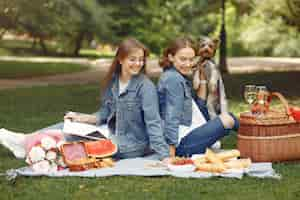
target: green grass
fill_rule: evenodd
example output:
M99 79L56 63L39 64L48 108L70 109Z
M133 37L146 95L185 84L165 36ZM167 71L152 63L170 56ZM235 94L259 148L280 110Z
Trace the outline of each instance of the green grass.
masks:
M0 61L0 78L14 79L21 78L27 78L34 77L51 75L67 73L83 71L88 69L88 66L83 65L79 64L65 63L39 63L29 62L9 61Z
M43 56L43 52L39 44L38 45L37 43L35 48L32 48L32 46L33 42L28 40L0 40L0 56ZM57 55L56 54L55 51L55 46L49 43L45 45L47 45L47 49L51 52L48 53L51 54L53 56Z
M34 48L32 46L33 42L28 40L0 40L0 56L22 56L26 57L27 56L43 56L68 57L72 57L71 53L67 54L61 51L59 47L53 43L46 42L48 53L46 56L39 45L38 43ZM111 58L115 55L114 54L104 53L100 52L95 49L91 49L87 47L83 46L84 47L80 50L78 58L79 57L83 57L92 59L99 58Z
M0 199L86 199L177 199L181 200L185 199L248 200L256 199L273 200L295 200L300 199L300 164L294 163L287 164L273 164L276 171L282 175L282 180L264 179L245 177L241 180L221 178L199 179L187 179L171 177L136 177L132 176L124 177L89 178L68 177L62 178L34 177L19 177L14 184L6 181L4 177L0 177ZM96 111L99 100L99 90L97 85L87 85L61 86L38 87L0 91L0 126L11 130L18 131L30 132L60 121L65 110L71 110L89 113ZM283 93L296 104L300 105L299 87L296 83L300 73L278 73L224 76L227 88L231 109L236 113L243 111L247 108L242 99L241 90L243 84L250 83L266 84ZM0 171L3 172L8 169L24 166L24 161L15 159L9 151L0 146ZM225 148L235 148L237 138L233 135L224 139L223 143Z
M114 53L105 53L105 54L100 52L95 49L83 49L85 48L81 49L79 53L80 55L80 56L84 57L93 58L112 58L114 57Z

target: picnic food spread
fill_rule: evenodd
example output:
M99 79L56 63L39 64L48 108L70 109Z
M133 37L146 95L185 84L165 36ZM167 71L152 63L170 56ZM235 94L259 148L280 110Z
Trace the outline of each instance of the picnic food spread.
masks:
M195 158L194 163L196 166L196 170L198 171L211 172L215 172L220 173L225 171L229 169L244 169L248 168L251 164L251 160L249 159L238 159L238 158L240 154L238 150L231 150L223 152L218 153L214 153L211 149L207 149L203 157L197 158Z
M169 170L174 171L182 171L186 172L189 171L204 172L221 173L227 171L225 170L238 169L246 169L250 167L251 163L251 159L247 158L248 159L239 159L237 158L241 155L239 151L235 149L222 152L216 153L209 149L207 149L204 155L197 155L193 158L183 158L177 157L173 158L168 166ZM190 167L192 165L195 167Z
M47 136L42 138L40 142L38 142L29 149L26 157L26 161L29 165L33 171L45 173L49 172L53 172L64 169L68 167L70 171L81 171L96 168L110 167L114 166L114 160L110 157L117 152L117 146L113 144L111 140L106 139L102 139L97 141L88 141L66 142L58 142L50 136Z
M83 141L66 143L61 146L61 150L65 163L69 167L70 171L80 171L95 168L110 167L114 166L114 161L110 158L106 157L111 156L117 151L117 147L110 140L102 139L97 141Z

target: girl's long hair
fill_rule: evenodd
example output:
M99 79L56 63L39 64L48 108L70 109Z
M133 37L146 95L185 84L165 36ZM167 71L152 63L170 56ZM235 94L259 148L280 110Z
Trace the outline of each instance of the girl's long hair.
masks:
M164 49L163 54L159 62L159 64L162 68L166 68L172 65L172 63L169 59L169 54L173 55L174 56L177 52L179 50L183 48L189 47L195 50L195 48L191 39L187 37L180 37L178 38L177 38L173 41L170 43L168 47Z
M120 73L121 73L121 67L120 60L122 60L128 56L134 49L142 49L144 52L144 64L141 70L143 72L144 72L146 65L146 58L149 54L149 50L140 42L134 38L128 38L124 40L123 40L118 47L116 54L114 58L107 74L105 78L103 83L101 84L102 86L102 90L103 92L107 89L113 78L115 74Z

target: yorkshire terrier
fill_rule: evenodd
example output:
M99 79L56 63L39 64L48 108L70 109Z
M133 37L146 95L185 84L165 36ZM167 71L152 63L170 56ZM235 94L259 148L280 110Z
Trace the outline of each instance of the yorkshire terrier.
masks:
M204 68L204 72L207 78L207 105L209 114L211 119L215 118L219 114L228 112L228 104L226 98L225 90L224 85L222 78L221 73L218 66L213 59L219 43L219 39L211 39L206 37L201 39L198 43L197 54L200 57L197 65L196 65L193 77L193 85L194 89L198 88L200 83L199 74L199 70L202 66Z

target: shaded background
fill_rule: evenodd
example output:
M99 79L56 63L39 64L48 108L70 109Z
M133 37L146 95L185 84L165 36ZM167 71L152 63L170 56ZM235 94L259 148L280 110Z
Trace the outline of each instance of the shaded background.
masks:
M105 44L113 46L125 37L134 36L146 44L154 54L159 54L170 39L182 35L188 35L195 39L204 35L219 37L222 20L222 1L206 0L88 0L30 0L1 0L0 5L0 39L1 54L22 54L21 47L10 51L4 51L11 48L2 40L13 39L31 40L31 52L35 54L67 56L89 56L94 55L86 52L82 54L80 50L89 48L94 49ZM225 18L227 34L227 56L291 56L295 57L300 55L300 39L299 35L300 25L300 0L226 0Z

